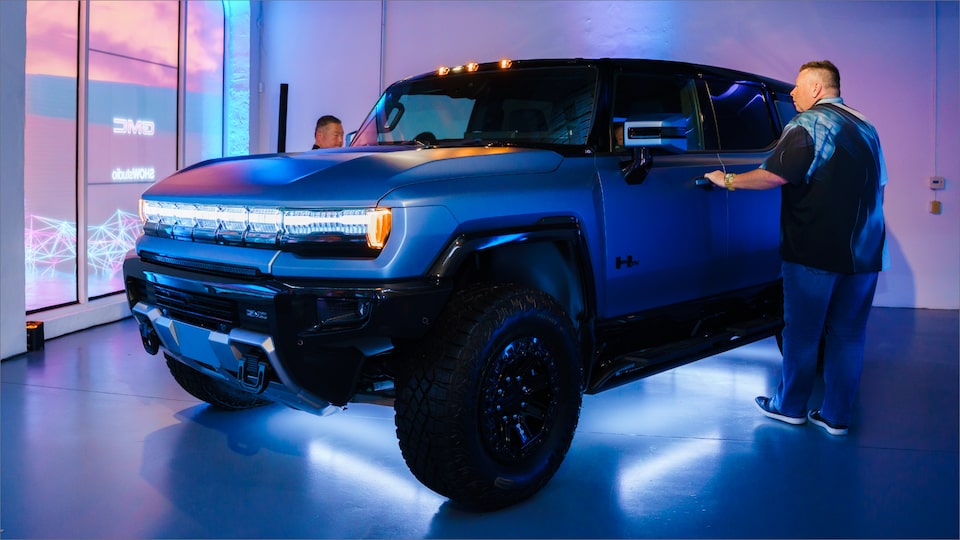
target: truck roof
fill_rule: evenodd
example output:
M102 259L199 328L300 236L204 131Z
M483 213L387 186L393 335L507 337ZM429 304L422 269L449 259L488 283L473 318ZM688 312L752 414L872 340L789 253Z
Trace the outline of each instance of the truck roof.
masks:
M433 71L423 73L406 78L399 82L406 82L440 76L439 71L445 69L451 72L466 71L469 66L469 71L491 71L503 69L542 68L570 66L596 66L602 69L640 71L651 73L673 74L678 73L693 74L699 78L715 76L730 79L740 79L760 82L779 92L790 93L794 84L769 77L743 71L695 63L665 60L625 58L545 58L543 59L502 59L498 61L465 64L458 66L445 66Z

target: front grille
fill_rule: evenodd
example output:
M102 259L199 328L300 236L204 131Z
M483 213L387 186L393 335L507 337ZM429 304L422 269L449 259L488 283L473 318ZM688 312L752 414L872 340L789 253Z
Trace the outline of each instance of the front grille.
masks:
M226 332L238 325L237 304L232 300L210 295L187 292L160 285L153 284L154 300L156 304L166 316L197 326L221 332Z
M204 272L208 272L246 277L257 277L263 274L257 268L248 266L200 261L178 257L174 257L146 251L139 253L142 260L153 263L172 266Z

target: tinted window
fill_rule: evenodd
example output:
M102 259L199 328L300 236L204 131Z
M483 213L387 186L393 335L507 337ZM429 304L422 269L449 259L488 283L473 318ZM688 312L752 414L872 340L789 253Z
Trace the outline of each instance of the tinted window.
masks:
M680 77L658 76L631 74L622 74L616 77L614 92L614 100L611 131L614 152L623 149L622 129L623 123L628 120L635 121L670 114L682 115L688 119L687 136L687 150L702 150L704 147L699 108L694 84L691 80Z
M781 130L797 113L792 97L788 95L780 94L774 94L774 103L779 117Z
M716 118L721 151L761 149L769 146L778 138L776 130L760 86L748 83L712 80L707 83Z

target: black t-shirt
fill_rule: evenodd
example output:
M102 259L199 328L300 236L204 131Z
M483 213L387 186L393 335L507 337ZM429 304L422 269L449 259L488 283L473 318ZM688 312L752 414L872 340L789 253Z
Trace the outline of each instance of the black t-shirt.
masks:
M765 161L763 168L787 180L781 191L781 256L783 260L838 273L870 272L882 270L885 234L882 210L884 172L878 139L872 126L841 107L830 104L818 104L791 120L771 156Z

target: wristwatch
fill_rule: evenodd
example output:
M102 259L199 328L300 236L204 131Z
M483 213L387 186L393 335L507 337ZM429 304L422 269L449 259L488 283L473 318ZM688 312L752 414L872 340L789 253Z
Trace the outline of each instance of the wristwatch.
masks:
M724 176L724 184L727 190L734 191L733 182L736 175L735 173L726 173Z

